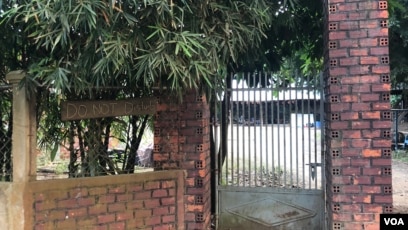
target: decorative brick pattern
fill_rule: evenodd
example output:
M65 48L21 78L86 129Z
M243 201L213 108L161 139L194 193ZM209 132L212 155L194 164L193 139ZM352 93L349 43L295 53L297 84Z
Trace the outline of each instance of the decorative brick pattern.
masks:
M171 172L151 172L143 174L127 175L111 177L85 178L70 179L68 180L38 181L28 184L31 192L31 207L34 207L29 224L34 229L116 229L120 230L133 229L181 229L184 225L184 172L179 170Z
M193 91L185 95L181 104L175 103L165 95L159 96L161 99L156 112L160 114L161 120L155 120L155 129L160 129L160 132L155 132L155 144L160 146L159 151L154 151L153 156L154 161L158 163L155 170L182 169L187 171L185 194L186 209L185 212L185 229L209 229L210 225L211 211L210 200L210 144L209 133L210 117L208 104L205 96Z
M200 204L200 205L204 203L204 200L203 195L196 195L195 198L195 204Z
M204 214L202 213L196 213L195 217L195 221L198 222L204 222L205 218L204 219Z
M386 158L391 157L391 151L392 153L391 149L383 149L382 153L383 157L388 157Z
M384 28L387 28L388 26L388 20L380 20L380 26Z
M336 5L332 4L334 5L330 5L329 7L329 11L330 13L334 13L337 12L337 8Z
M327 29L332 30L337 30L338 28L338 23L329 23L329 28Z
M336 222L334 223L333 224L333 230L342 230L343 228L341 223L337 222Z
M340 102L339 95L331 95L330 98L330 102L332 103L336 103ZM330 64L331 66L331 63Z
M331 116L331 121L339 121L340 119L340 114L338 113L332 113Z
M339 137L339 132L337 131L332 131L331 134L331 138L335 139L333 138L339 138L340 136Z
M393 207L391 206L384 206L383 210L384 208L383 212L386 213L393 213Z
M334 204L333 207L333 211L335 212L339 212L341 209L340 204Z
M205 166L203 166L203 161L199 160L195 162L195 168L197 169L201 169Z
M332 226L332 230L351 229L361 230L366 229L378 229L379 224L378 213L392 213L391 136L390 85L388 44L388 1L342 0L329 0L325 3L326 30L324 35L326 51L325 60L325 92L327 100L325 107L326 133L326 179L328 188L327 193L328 226Z
M380 46L388 46L389 43L387 42L389 41L388 38L380 38Z
M332 152L332 156L333 158L340 157L340 151L337 149L333 149Z
M390 186L384 186L384 194L392 194L392 187Z
M388 2L386 1L379 1L379 9L384 10L388 9Z
M337 42L329 42L329 49L337 49Z
M381 75L381 82L384 83L390 83L391 79L390 80L390 75L388 74L384 74L386 75Z

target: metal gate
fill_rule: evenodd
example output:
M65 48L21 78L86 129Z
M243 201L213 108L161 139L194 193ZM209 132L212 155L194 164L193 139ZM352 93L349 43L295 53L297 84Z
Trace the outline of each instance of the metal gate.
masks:
M219 102L215 107L215 114L216 124L213 128L215 135L216 145L215 149L220 149L216 155L217 172L216 181L217 229L280 229L284 230L319 229L324 229L324 172L323 165L324 161L323 106L322 79L281 79L272 74L258 73L249 74L234 74L227 78L227 89L219 97Z

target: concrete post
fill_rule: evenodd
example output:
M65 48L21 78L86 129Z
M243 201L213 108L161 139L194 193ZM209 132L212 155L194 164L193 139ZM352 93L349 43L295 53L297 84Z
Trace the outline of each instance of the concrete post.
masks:
M9 219L9 225L10 229L25 229L24 200L24 196L27 183L31 180L35 180L36 174L36 158L35 154L36 144L36 130L35 107L35 97L28 99L25 88L19 87L19 83L26 74L22 71L13 71L7 74L6 79L12 84L13 90L13 128L12 141L13 171L11 191L8 195Z

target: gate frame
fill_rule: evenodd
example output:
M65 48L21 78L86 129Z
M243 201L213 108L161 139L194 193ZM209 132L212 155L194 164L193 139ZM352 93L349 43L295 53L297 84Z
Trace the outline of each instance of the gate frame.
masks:
M326 99L325 114L326 128L326 194L327 228L335 230L350 229L379 229L379 213L392 213L391 141L390 137L391 123L391 115L389 99L390 89L390 76L388 42L388 1L344 0L324 0L325 24L324 38L325 56L324 74ZM178 124L174 129L182 135L170 136L163 132L154 136L161 139L163 145L172 143L174 148L156 158L157 163L165 162L169 168L188 169L185 200L189 202L186 207L186 223L197 228L207 228L210 224L209 181L209 136L208 125L209 117L203 117L197 122L198 113L207 115L208 109L201 97L193 98L182 108L176 107L168 112L181 111L183 115L192 115L188 118L179 116L185 120L177 120ZM25 184L17 182L21 174L23 183L32 175L28 160L15 157L13 161L13 169L19 169L13 176L13 194L18 195ZM22 201L11 206L15 223L11 228L20 229L22 225L16 218L20 218ZM186 106L191 106L198 111L197 114L189 114L191 107ZM178 148L181 141L188 144L183 146L184 150ZM24 146L12 145L21 147L23 152L28 152ZM181 159L173 159L177 152ZM181 158L188 152L189 159ZM27 136L33 137L26 130ZM160 144L156 150L160 152ZM202 201L198 205L195 201ZM163 110L168 109L163 105ZM164 159L164 155L169 157Z
M324 131L324 104L325 96L323 90L323 74L319 75L317 86L293 87L283 87L279 86L275 88L256 88L252 89L248 88L239 88L235 90L231 87L231 80L234 74L230 74L227 78L227 89L223 91L223 100L218 101L219 105L217 107L217 102L214 102L213 108L221 107L221 113L220 134L216 131L218 124L214 121L212 129L214 133L215 149L220 149L219 154L212 152L212 161L215 161L216 168L212 168L213 174L212 180L215 181L216 186L213 189L212 199L216 210L215 218L216 230L220 225L220 215L222 211L220 207L221 198L220 200L221 193L228 192L247 192L251 191L255 193L262 193L267 194L274 191L278 197L284 194L298 194L304 196L309 196L320 197L322 198L314 198L310 200L322 199L319 206L317 209L323 211L320 214L316 212L317 217L312 221L316 221L316 218L323 222L321 226L325 226L325 215L324 211L325 207L325 190L324 186L325 180L325 174L324 167L325 163L324 154L325 150L324 146L325 140ZM219 182L221 175L222 167L220 158L223 152L226 153L229 146L225 140L232 133L228 131L221 131L227 129L233 119L231 110L233 109L229 104L235 102L231 100L227 102L225 101L228 96L232 97L233 92L244 91L268 91L270 90L286 91L285 90L300 92L314 92L314 97L319 93L320 98L318 103L313 103L314 106L318 105L320 109L313 109L313 113L308 107L297 112L310 112L315 115L320 115L321 127L321 140L313 143L318 143L321 147L320 151L315 150L317 154L321 155L321 161L315 167L321 167L321 171L319 177L321 176L321 189L313 188L296 190L276 188L268 188L245 186L221 186ZM302 97L289 98L283 99L287 100L302 101L301 103L305 103L304 100L312 100L314 99L303 95ZM217 111L212 111L212 121L216 120ZM284 127L281 125L273 124L272 127ZM254 73L243 74L247 77ZM256 73L261 76L265 76L261 73ZM275 100L271 100L272 106ZM213 96L217 99L217 94ZM269 194L267 197L272 198ZM216 142L220 139L220 143ZM306 143L312 144L310 141ZM292 131L293 127L289 129ZM312 128L307 127L308 130Z
M326 228L335 230L352 229L360 230L367 229L379 229L380 213L393 213L392 202L392 186L391 116L389 97L391 89L388 42L388 1L373 1L357 0L352 2L345 0L323 0L324 18L324 57L325 107L326 159L325 166L326 186L325 190L326 204Z

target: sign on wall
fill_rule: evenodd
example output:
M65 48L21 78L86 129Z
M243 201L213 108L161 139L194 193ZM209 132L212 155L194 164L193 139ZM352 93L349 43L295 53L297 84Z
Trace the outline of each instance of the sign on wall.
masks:
M65 121L70 120L76 120L92 118L110 117L119 116L137 115L154 114L156 110L157 99L152 97L153 98L143 98L120 100L106 100L100 101L96 100L92 101L68 101L62 102L61 120Z

